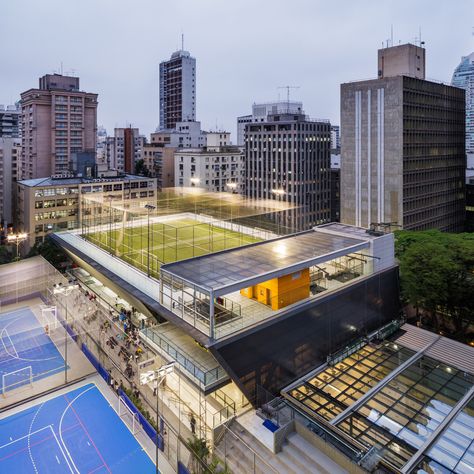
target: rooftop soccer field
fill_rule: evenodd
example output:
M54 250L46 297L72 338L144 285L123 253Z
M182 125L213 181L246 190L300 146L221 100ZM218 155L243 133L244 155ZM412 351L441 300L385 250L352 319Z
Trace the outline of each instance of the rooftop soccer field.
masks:
M127 222L122 225L116 222L110 226L102 225L101 230L84 234L87 239L104 249L116 255L125 261L146 272L149 266L151 274L156 276L162 264L194 257L245 245L263 240L260 236L236 231L237 227L227 223L203 222L189 218L169 219L162 221L151 219L149 226L140 221L138 225L131 225Z

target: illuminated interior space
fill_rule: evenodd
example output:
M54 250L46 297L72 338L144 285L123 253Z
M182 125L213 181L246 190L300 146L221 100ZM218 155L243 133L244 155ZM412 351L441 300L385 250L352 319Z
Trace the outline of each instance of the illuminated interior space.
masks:
M281 394L295 407L310 418L331 428L334 432L354 441L356 446L381 459L393 471L424 473L472 472L474 465L472 453L474 440L473 422L474 372L474 349L470 347L405 324L402 328L402 335L381 343L367 343L344 358L310 373L284 389Z
M160 303L181 318L211 338L218 339L242 330L279 314L282 310L289 309L333 291L337 291L357 280L371 275L375 271L393 263L393 255L383 253L384 245L379 243L374 246L374 242L383 238L360 232L355 234L339 224L330 224L304 232L180 262L164 265L161 269ZM376 255L374 249L381 253Z

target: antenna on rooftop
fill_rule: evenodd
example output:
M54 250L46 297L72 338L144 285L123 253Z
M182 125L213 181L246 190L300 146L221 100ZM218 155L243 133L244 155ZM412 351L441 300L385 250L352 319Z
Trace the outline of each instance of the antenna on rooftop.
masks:
M182 32L181 37L181 50L184 50L184 35Z
M393 48L393 24L391 24L391 45Z
M295 90L300 88L300 86L292 86L286 85L288 86L281 86L277 88L280 89L286 89L287 93L287 113L289 113L290 95L290 89L295 89Z

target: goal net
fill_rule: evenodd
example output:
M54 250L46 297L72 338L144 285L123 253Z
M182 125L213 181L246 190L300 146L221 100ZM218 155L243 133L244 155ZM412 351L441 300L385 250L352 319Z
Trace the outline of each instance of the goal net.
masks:
M58 327L57 308L56 306L49 306L41 305L41 320L40 322L47 333L49 329L50 330L54 330Z
M2 385L1 387L3 396L4 395L5 397L8 390L12 390L20 386L28 384L32 387L33 381L33 377L32 366L26 366L26 367L9 372L2 373Z
M141 425L139 420L138 413L132 411L132 410L128 405L124 397L120 396L119 399L119 403L118 410L119 416L124 422L127 426L131 427L131 431L135 436L141 429Z

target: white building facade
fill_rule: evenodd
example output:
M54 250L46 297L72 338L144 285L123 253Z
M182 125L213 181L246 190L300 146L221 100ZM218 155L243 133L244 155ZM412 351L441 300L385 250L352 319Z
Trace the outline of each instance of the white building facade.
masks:
M242 148L230 145L230 134L226 132L212 132L207 134L207 147L182 150L175 151L175 181L177 186L184 187L195 187L204 189L211 192L227 192L242 193L245 175L245 160Z

